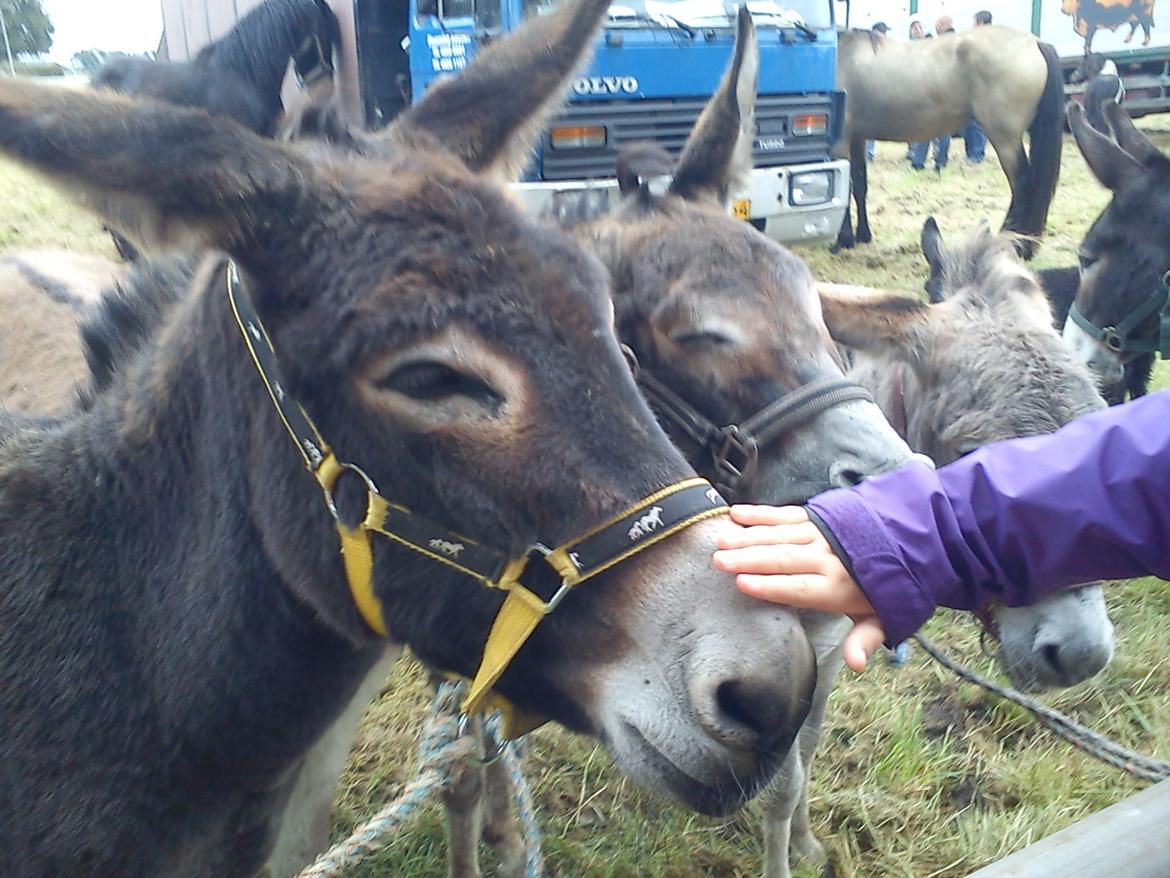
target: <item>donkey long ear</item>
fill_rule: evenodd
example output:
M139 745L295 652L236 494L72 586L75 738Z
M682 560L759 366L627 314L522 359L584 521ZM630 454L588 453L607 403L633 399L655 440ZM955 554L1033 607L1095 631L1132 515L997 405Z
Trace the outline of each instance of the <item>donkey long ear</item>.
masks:
M931 307L918 299L905 294L846 285L818 282L817 287L825 322L833 338L840 344L870 353L888 356L910 356L916 351L921 332L929 319Z
M930 275L925 285L931 304L936 304L943 300L943 253L944 247L942 235L936 220L933 216L929 216L924 223L920 240L920 246L930 268Z
M81 92L0 78L0 151L65 184L66 188L103 214L113 225L146 244L216 247L234 252L253 239L261 227L278 216L284 221L302 200L295 197L314 174L292 149L263 139L230 122L214 120L204 113L153 102L135 102L109 93Z
M1116 136L1118 144L1131 156L1147 167L1158 164L1163 164L1168 161L1166 157L1143 132L1136 127L1131 118L1119 104L1111 101L1103 108L1108 121Z
M745 2L739 9L736 47L731 63L718 89L706 105L685 145L674 175L671 190L689 200L707 199L725 205L730 190L741 183L751 171L754 134L754 120L759 64L758 44L750 12Z
M560 104L569 81L588 56L611 0L573 0L554 13L538 19L479 53L463 72L433 85L423 100L402 114L388 129L385 137L416 142L415 133L426 132L462 159L470 169L517 180L528 161L547 119Z
M1070 126L1077 144L1092 172L1103 186L1112 191L1116 191L1127 178L1144 173L1140 162L1110 139L1098 132L1088 123L1080 106L1076 104L1071 104L1068 113Z

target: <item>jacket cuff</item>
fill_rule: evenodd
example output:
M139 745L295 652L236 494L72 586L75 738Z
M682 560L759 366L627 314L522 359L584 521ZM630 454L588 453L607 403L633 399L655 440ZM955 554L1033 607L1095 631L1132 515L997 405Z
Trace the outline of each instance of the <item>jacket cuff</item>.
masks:
M917 631L933 613L936 606L903 561L900 550L890 537L885 525L862 497L850 490L834 490L818 496L806 504L811 520L821 531L876 611L887 637L885 645L893 647Z

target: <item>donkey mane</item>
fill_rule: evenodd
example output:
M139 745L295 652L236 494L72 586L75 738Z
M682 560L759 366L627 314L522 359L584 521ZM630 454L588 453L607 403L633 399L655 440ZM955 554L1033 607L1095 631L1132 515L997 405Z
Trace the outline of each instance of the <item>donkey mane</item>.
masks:
M194 258L177 258L168 260L146 259L139 260L130 276L105 292L102 298L81 323L79 330L85 360L90 372L90 385L79 390L82 409L89 409L98 395L105 391L136 357L150 346L150 342L163 323L172 305L183 297L192 280L198 260Z

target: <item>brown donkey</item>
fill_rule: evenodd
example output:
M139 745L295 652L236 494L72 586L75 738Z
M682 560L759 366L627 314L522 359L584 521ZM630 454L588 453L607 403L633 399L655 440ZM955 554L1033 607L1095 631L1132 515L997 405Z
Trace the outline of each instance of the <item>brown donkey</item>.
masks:
M637 393L612 332L604 271L565 236L523 218L487 175L519 165L539 120L590 44L607 2L580 0L500 43L394 123L391 159L320 158L193 112L10 82L0 84L0 149L65 182L139 235L221 248L240 270L206 262L156 335L87 411L51 425L8 411L0 419L0 710L8 724L0 745L0 857L34 874L251 876L271 850L270 820L286 794L291 771L341 710L385 647L378 626L436 666L472 676L504 594L393 540L372 543L372 581L364 580L360 528L415 525L431 533L460 534L467 554L516 559L495 580L522 604L521 587L554 597L540 551L518 586L513 577L532 546L552 545L560 576L571 584L590 561L625 557L579 536L627 510L650 515L646 497L692 475ZM805 716L814 676L812 653L795 617L744 598L710 571L713 520L683 530L570 591L502 672L497 689L520 707L601 737L630 776L708 813L734 809L771 774ZM693 502L683 491L653 500L664 519L686 523L670 501ZM338 452L334 459L291 402L296 399ZM484 113L484 96L507 94L497 113ZM286 373L281 379L265 339L269 338Z
M0 404L43 415L58 416L73 408L78 387L88 383L88 371L77 337L77 326L89 305L98 299L101 289L115 280L124 269L103 257L59 251L38 251L0 255L0 338Z

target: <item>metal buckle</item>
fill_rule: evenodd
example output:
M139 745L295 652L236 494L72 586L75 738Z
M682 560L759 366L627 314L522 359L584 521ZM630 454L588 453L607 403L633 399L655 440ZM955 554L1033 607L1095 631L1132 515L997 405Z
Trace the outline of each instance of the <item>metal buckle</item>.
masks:
M477 757L473 757L475 763L485 767L492 765L500 759L509 748L512 742L500 738L490 730L485 721L483 730L485 742L494 743L495 747L492 753ZM471 718L468 713L461 713L458 718L457 729L457 737L461 738L468 734ZM492 718L499 717L498 711Z
M1115 327L1110 326L1102 329L1102 342L1106 348L1115 353L1121 353L1124 348L1124 339L1117 331Z
M739 481L749 481L754 477L758 464L759 449L755 438L741 429L739 425L734 424L723 427L720 431L723 440L717 449L713 449L713 458L715 469L733 488Z
M334 492L336 485L340 483L341 477L346 471L352 472L361 478L367 488L367 513L369 509L369 497L379 494L377 487L368 474L354 463L341 463L340 467L341 471L331 487L324 490L325 500L329 511L336 522L341 523L340 514L334 499Z
M572 588L562 575L560 587L547 602L517 579L516 585L526 590L535 597L544 603L544 614L547 615L555 610ZM524 552L524 556L528 561L537 560L547 563L546 559L555 551L542 543L538 542L533 544ZM549 568L556 572L552 565L548 564Z

